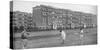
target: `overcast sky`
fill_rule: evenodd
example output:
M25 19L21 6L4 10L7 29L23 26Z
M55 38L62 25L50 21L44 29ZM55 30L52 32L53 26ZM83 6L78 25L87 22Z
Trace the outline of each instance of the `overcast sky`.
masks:
M14 1L13 4L13 10L15 11L19 11L32 13L32 7L34 7L41 4L43 5L47 5L59 8L65 9L69 9L75 11L79 11L88 13L97 14L97 6L91 5L82 5L76 4L72 4L62 3L64 4L60 3L51 3L45 2L41 2L27 1Z

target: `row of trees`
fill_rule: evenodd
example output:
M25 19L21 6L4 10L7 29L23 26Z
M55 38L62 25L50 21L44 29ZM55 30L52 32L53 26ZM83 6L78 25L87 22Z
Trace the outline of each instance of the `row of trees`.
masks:
M36 25L33 21L32 15L33 14L24 12L16 11L14 12L10 12L11 20L11 24L12 26L11 27L13 28L13 32L16 33L17 32L21 32L29 28L35 27Z

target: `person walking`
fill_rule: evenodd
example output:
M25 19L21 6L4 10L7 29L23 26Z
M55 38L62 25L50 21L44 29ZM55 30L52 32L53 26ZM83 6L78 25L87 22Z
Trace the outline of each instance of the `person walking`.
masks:
M27 44L26 45L27 39L28 37L26 36L28 36L26 31L23 31L21 36L23 45L22 49L23 48L25 48Z
M83 28L80 29L80 40L81 44L83 44L84 32L85 34L84 29L86 29L86 25L84 25Z
M64 42L66 39L66 33L64 31L60 30L61 37L62 41L62 44L64 44Z

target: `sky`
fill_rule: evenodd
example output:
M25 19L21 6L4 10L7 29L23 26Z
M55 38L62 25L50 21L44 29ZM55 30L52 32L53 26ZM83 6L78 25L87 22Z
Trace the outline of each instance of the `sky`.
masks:
M91 5L85 5L79 4L75 4L61 3L56 3L42 2L38 2L34 1L36 2L32 1L14 1L13 4L13 11L19 11L32 13L32 7L34 7L38 5L46 5L58 8L65 9L69 9L74 11L78 11L88 13L97 14L97 6Z

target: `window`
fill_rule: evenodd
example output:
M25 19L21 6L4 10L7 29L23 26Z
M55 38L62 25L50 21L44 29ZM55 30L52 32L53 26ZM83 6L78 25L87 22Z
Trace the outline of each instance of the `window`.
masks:
M47 12L43 12L43 15L47 15Z

